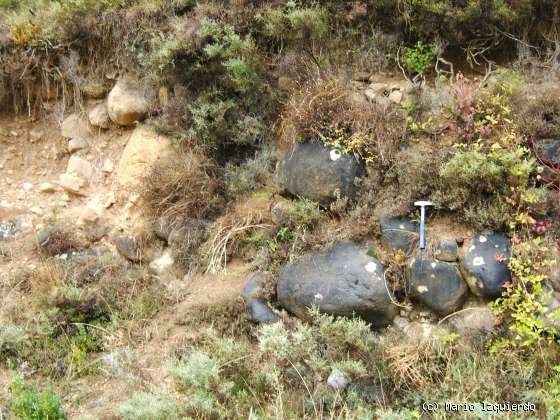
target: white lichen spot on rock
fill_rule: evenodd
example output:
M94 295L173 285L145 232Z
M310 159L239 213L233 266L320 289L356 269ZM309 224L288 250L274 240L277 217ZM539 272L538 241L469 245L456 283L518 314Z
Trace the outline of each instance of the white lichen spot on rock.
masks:
M330 151L330 159L333 161L337 161L341 156L341 152L338 150L334 149Z
M476 257L474 258L473 259L473 266L480 266L485 265L485 262L483 257Z
M365 270L370 273L374 273L375 272L377 268L377 264L374 262L370 262L365 266Z
M400 224L399 227L399 228L404 230L405 228L404 224Z
M437 264L436 262L432 262L431 265L432 268L434 268L438 265Z
M417 291L420 293L423 293L428 292L428 288L426 286L422 285L417 287Z
M487 239L485 236L481 235L479 237L479 241L480 243L484 243L488 240Z
M317 301L319 301L323 300L323 298L322 294L318 293L314 295L314 299Z

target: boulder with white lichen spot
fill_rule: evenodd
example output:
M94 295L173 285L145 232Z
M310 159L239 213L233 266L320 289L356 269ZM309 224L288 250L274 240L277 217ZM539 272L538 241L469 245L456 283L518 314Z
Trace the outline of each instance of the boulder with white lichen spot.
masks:
M280 271L277 287L278 303L299 318L307 318L311 307L317 307L320 312L338 316L358 316L370 323L375 328L380 328L390 324L398 311L398 307L394 304L385 284L384 268L377 259L369 255L367 246L363 246L347 241L337 242L326 251L310 253L299 260L288 264Z
M456 265L440 261L427 257L418 256L411 263L409 268L408 285L408 292L410 297L424 304L439 315L443 316L458 310L464 302L468 293L468 287L458 271Z
M508 266L508 262L511 252L511 241L505 234L501 233L477 234L472 240L465 242L465 247L466 251L460 260L460 268L461 272L473 294L488 299L493 299L500 296L503 290L503 286L511 280L511 276Z
M324 206L328 206L339 197L351 199L355 197L357 180L365 175L365 165L363 161L352 154L345 154L336 149L327 146L320 142L309 142L305 143L296 143L279 163L277 171L277 179L280 187L294 195L310 199Z

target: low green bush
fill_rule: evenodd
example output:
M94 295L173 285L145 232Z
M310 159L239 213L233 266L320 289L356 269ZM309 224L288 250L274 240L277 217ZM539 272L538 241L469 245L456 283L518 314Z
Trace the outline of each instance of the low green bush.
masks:
M62 420L68 418L62 408L60 399L49 387L39 393L35 385L27 385L21 377L17 377L10 385L9 389L12 396L10 407L11 412L17 419L28 420Z

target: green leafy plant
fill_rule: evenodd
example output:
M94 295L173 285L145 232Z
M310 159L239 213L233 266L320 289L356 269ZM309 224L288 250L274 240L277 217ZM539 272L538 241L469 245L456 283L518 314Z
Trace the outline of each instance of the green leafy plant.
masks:
M10 408L15 417L24 420L46 420L44 419L61 420L66 419L66 415L61 406L60 398L55 395L51 388L47 388L39 393L35 385L27 385L19 375L10 385L9 389L12 397Z
M434 46L430 44L427 44L419 40L414 47L407 47L405 50L405 65L408 71L423 76L426 72L430 64L434 58Z

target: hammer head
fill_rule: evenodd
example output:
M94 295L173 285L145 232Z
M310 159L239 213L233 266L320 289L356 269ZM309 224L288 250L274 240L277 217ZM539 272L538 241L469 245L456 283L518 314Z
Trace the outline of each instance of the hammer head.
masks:
M433 206L433 203L430 201L417 201L413 204L416 206L424 207L429 206Z

